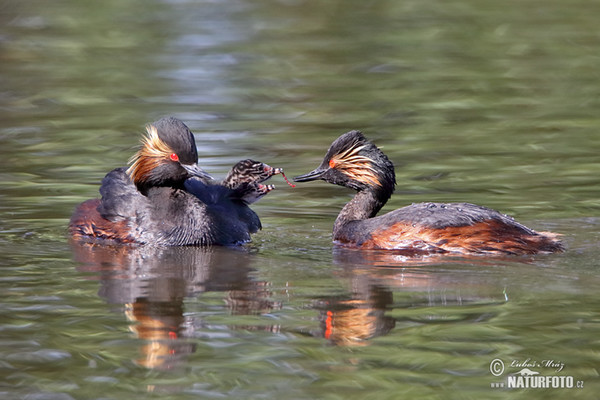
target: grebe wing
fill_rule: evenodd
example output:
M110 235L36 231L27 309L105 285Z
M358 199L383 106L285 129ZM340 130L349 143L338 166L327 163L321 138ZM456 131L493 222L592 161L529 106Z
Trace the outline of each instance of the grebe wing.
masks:
M136 211L147 207L148 200L137 189L126 172L126 168L122 167L113 170L104 177L100 188L100 192L102 199L98 209L99 213L105 218L112 221L136 216Z
M236 198L234 190L219 184L207 184L196 178L189 178L184 185L186 190L207 206L207 212L215 222L213 226L221 227L225 230L230 229L238 231L246 230L252 234L263 228L258 215L243 202Z
M416 203L393 211L373 219L375 220L381 218L382 221L389 221L392 225L401 221L410 224L427 227L434 229L442 229L450 227L457 227L468 226L487 221L492 221L515 228L529 234L534 234L535 232L529 228L519 223L509 216L489 208L469 203L436 203L428 202L426 203Z

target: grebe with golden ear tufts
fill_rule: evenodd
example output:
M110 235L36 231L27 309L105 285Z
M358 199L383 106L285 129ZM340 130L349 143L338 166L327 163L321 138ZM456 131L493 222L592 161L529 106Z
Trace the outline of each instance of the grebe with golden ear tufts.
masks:
M69 223L69 232L73 238L86 241L103 240L113 242L175 246L184 245L237 245L250 240L250 234L259 230L261 226L259 218L247 205L270 191L260 187L243 188L218 184L197 165L198 155L193 134L185 124L176 118L168 117L150 124L140 150L132 157L129 168L121 167L109 172L102 181L100 192L102 198L85 201L77 207ZM256 180L265 179L262 174L253 176ZM270 173L275 173L276 169L270 169Z
M345 205L334 223L333 240L337 245L365 249L397 250L412 255L420 255L445 253L464 254L530 254L563 251L563 246L555 233L537 232L517 222L513 218L491 209L468 203L420 203L401 208L380 216L376 215L393 193L396 184L394 166L385 154L358 131L351 131L342 135L333 142L320 166L311 172L294 178L295 182L305 182L319 179L356 190L357 194Z

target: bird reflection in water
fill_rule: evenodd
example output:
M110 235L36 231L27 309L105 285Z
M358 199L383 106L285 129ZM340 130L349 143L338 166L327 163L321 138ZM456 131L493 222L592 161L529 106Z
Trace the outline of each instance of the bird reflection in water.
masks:
M487 259L477 258L444 258L442 263L440 257L407 258L389 251L368 251L335 247L333 253L336 273L341 280L345 281L350 294L346 296L333 296L316 301L314 306L319 312L320 330L311 334L326 338L331 344L339 346L367 346L373 338L389 334L399 323L409 329L415 325L439 323L450 314L454 314L455 321L466 320L484 321L497 315L489 310L482 312L472 311L469 306L483 304L494 306L504 304L507 300L504 286L496 282L490 282L480 275L460 276L453 269L457 265L484 264L488 266L503 262L502 258ZM440 307L458 307L443 311L444 316L436 317ZM412 310L423 308L422 316ZM407 315L403 317L403 310L407 310Z
M142 356L136 363L150 369L171 369L184 363L189 355L195 351L199 329L205 329L206 324L192 313L185 314L185 299L207 292L224 292L224 303L232 314L242 314L257 315L269 312L281 305L270 300L269 283L252 280L251 271L252 254L245 249L218 247L171 247L165 248L118 246L104 246L71 242L75 260L80 264L78 270L93 273L100 281L99 295L109 303L123 305L126 317L131 321L130 330L145 343L140 348ZM253 327L277 332L278 326Z
M321 311L319 317L321 329L321 335L335 345L346 346L356 346L369 344L366 340L386 334L395 326L395 320L384 314L393 301L393 293L388 289L382 286L369 284L368 280L356 280L362 287L353 292L351 298L335 297L320 300L315 307Z

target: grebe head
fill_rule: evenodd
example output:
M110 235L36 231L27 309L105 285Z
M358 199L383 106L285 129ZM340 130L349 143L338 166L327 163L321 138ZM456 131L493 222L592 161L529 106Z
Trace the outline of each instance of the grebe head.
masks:
M385 154L363 136L361 132L356 130L345 133L333 142L320 166L316 169L306 174L293 178L297 182L304 182L321 179L327 182L351 188L358 191L371 190L379 193L387 199L393 193L395 185L395 174L393 165Z
M195 141L192 133L184 123L174 117L166 117L146 126L147 135L142 139L142 147L130 160L131 165L127 171L134 183L140 188L155 186L162 186L177 185L194 175L206 181L213 178L197 166L198 156Z

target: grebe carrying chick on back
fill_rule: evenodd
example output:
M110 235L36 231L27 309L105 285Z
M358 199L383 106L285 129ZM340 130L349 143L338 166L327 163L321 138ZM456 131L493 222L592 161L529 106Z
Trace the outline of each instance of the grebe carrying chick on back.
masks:
M396 185L394 166L385 154L358 131L354 130L342 135L332 143L319 167L309 173L293 178L297 182L306 182L320 179L330 183L354 189L358 193L343 208L335 221L333 231L333 241L340 246L364 249L396 250L411 255L444 254L528 254L558 252L564 249L556 234L548 232L537 232L517 222L513 218L491 209L468 203L420 203L401 208L380 216L375 216L393 194Z
M248 206L272 190L274 186L260 183L276 174L283 174L283 170L250 160L240 161L230 172L224 182L218 183L197 165L198 155L193 134L183 122L171 116L159 120L147 126L147 135L143 140L141 149L132 157L130 166L115 169L106 175L100 188L101 199L87 200L77 207L69 223L69 233L73 238L85 241L102 240L117 243L131 243L173 246L192 245L238 245L250 240L250 234L262 229L259 217Z

